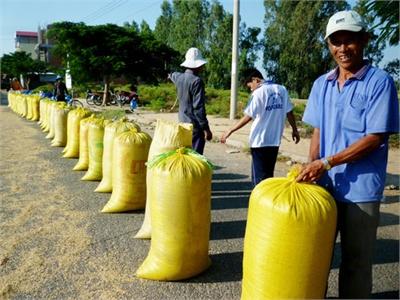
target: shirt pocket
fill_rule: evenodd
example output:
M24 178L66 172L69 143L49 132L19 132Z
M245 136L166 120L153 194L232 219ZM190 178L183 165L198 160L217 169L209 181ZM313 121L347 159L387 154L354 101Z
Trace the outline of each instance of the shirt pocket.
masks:
M350 130L350 131L361 132L365 131L366 125L366 109L367 103L365 95L355 94L350 100L347 108L345 108L343 116L343 128Z

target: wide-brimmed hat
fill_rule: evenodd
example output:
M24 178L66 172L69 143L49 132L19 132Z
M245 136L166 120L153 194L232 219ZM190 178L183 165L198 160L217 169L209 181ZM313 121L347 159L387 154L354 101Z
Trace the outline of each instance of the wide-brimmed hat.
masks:
M185 56L185 61L180 65L187 68L195 69L207 63L207 61L203 58L201 53L199 49L193 47L193 48L188 49Z
M326 29L326 34L324 39L326 39L332 34L338 31L344 31L359 32L368 28L365 23L359 14L354 11L350 10L348 11L341 11L334 14L329 20Z

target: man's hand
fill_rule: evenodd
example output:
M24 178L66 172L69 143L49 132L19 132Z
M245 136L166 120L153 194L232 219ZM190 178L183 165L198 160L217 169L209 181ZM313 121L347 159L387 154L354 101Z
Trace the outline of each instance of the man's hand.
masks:
M225 132L224 132L220 139L221 144L222 143L226 143L227 138L231 135L231 131L227 131Z
M300 139L300 136L297 130L293 130L292 133L292 140L295 141L295 144L299 143Z
M211 131L209 130L211 129L206 129L205 131L204 129L205 138L208 142L209 141L211 140L213 136Z
M297 182L314 182L318 180L324 173L326 171L324 167L324 163L320 160L319 159L314 161L303 166L303 167L300 173L296 179Z

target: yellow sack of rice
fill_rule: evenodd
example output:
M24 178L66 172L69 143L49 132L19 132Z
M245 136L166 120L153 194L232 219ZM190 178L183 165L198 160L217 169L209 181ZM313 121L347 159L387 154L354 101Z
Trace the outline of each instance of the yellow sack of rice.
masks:
M80 171L87 170L88 168L89 162L88 141L88 132L90 123L98 119L96 117L93 113L90 117L83 119L80 121L79 142L79 159L77 163L72 170L76 171Z
M55 113L59 103L55 101L54 100L51 104L50 109L49 127L49 132L46 137L46 139L53 139L55 135L55 119L56 115Z
M100 118L95 121L89 124L88 137L88 148L89 160L88 169L85 175L80 180L94 181L98 181L102 179L102 166L103 148L104 128L107 123L112 122L109 120L105 120L102 118Z
M28 120L32 120L33 114L33 108L32 101L33 99L31 95L26 95L25 98L26 98L27 106L27 110L26 119Z
M287 178L269 178L259 183L253 191L250 198L244 245L242 293L241 299L322 299L325 292L333 249L335 236L337 212L334 200L330 194L323 188L315 184L297 183L295 180L300 168L293 168L288 174Z
M212 165L202 156L193 150L186 148L178 149L158 156L148 163L148 168L152 170L152 187L148 190L151 195L152 231L151 247L147 257L135 274L139 277L147 279L169 281L180 280L192 277L202 272L210 266L211 262L208 255L209 245L210 221L211 189Z
M80 107L72 110L68 113L67 124L67 142L66 146L63 151L64 154L63 157L68 158L75 158L79 157L79 148L80 126L80 121L85 118L86 118L90 115L90 111L86 109Z
M192 142L192 136L193 126L189 123L178 123L161 120L157 120L156 126L152 143L150 148L148 160L151 161L154 157L163 153L183 147L191 148ZM151 238L151 197L148 193L146 201L145 215L143 223L135 238L147 239ZM146 183L149 189L152 184L152 171L148 170Z
M47 100L46 101L46 116L45 114L43 125L42 123L41 127L44 132L49 132L50 128L50 124L51 114L52 107L54 103L54 101L52 101L49 99Z
M43 122L46 111L46 107L47 108L45 100L40 100L39 103L39 118L38 123L41 128Z
M40 107L39 109L40 97L38 95L34 95L32 101L32 121L38 121L40 117Z
M26 118L26 117L28 113L28 108L27 99L26 95L19 95L20 103L20 108L19 112L22 117Z
M101 212L114 213L142 209L145 207L146 195L146 164L151 141L151 137L146 133L137 131L136 127L126 132L121 133L115 138L113 146L113 163L112 161L113 190L110 199Z
M14 112L15 97L15 93L8 91L7 95L8 103L8 107L10 107Z
M132 122L127 121L127 119L123 118L113 122L106 125L104 133L104 145L102 165L103 175L101 182L95 190L95 192L103 192L107 193L112 192L112 173L113 151L113 145L115 137L120 133L128 131L133 128L136 128L139 133L140 131L140 126Z
M56 107L54 114L54 138L52 141L51 146L56 147L63 147L66 145L67 137L67 119L70 108L65 105L65 103L61 102Z

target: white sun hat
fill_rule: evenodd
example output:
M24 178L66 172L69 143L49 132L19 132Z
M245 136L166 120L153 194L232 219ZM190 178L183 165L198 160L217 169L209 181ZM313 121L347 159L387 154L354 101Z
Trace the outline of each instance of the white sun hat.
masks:
M193 47L193 48L188 49L185 56L185 61L180 65L187 68L195 69L207 63L207 61L203 59L202 55L199 49Z
M358 32L364 29L364 30L368 29L365 23L361 17L357 12L351 10L349 11L341 11L334 14L329 20L326 29L326 34L324 39L326 39L332 34L336 32L341 30L346 31Z

